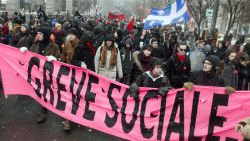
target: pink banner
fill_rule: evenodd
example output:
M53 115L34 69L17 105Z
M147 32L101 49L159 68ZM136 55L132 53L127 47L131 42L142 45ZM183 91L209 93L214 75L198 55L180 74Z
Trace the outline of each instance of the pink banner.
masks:
M28 52L21 54L18 49L4 45L0 45L0 70L2 75L4 90L5 94L11 95L18 94L30 96L42 105L58 115L85 126L99 130L115 136L130 140L145 140L198 141L206 140L207 141L239 141L243 138L234 131L234 125L242 119L250 116L250 99L249 92L239 92L229 95L224 94L224 88L214 87L205 87L195 86L194 91L190 92L183 89L173 90L164 96L159 96L156 89L144 88L140 88L140 99L131 98L128 90L128 86L122 84L105 78L88 70L65 64L56 61L52 62L48 62L45 57L34 53Z

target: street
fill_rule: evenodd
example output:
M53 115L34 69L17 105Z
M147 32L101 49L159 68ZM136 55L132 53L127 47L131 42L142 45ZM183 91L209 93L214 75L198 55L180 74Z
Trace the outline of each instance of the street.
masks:
M72 127L71 132L67 133L63 132L63 123L64 119L51 112L48 113L48 117L45 123L41 124L37 124L36 121L40 108L40 106L32 99L26 96L10 96L6 99L2 92L2 88L1 87L0 98L0 135L1 141L121 141L125 140L94 130L92 130L89 128L71 123Z

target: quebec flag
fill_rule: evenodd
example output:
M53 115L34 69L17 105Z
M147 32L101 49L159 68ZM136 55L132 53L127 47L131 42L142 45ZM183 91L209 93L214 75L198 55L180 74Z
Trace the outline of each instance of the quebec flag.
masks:
M157 26L161 26L170 24L174 24L180 22L187 21L189 20L189 16L187 7L186 0L175 0L177 1L170 5L165 8L161 9L157 9L155 8L151 9L151 13L145 20L144 26L144 30L146 30Z

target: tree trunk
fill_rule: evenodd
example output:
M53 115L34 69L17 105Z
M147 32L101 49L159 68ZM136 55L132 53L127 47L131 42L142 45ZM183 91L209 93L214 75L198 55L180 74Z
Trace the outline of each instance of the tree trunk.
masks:
M200 38L201 28L201 22L197 22L197 29L198 35Z

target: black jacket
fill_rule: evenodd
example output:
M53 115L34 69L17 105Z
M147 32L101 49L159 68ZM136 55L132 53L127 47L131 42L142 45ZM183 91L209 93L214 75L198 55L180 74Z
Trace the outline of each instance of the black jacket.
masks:
M181 63L177 57L176 53L172 55L167 62L165 67L166 73L168 77L169 78L171 83L174 88L181 88L185 82L188 82L189 77L191 68L190 64L190 60L188 56L186 56L185 60L182 62Z
M196 72L192 72L190 78L189 77L189 82L193 82L196 85L211 86L215 86L224 87L224 82L222 78L218 76L215 72L213 73L208 74L202 71L194 71Z
M73 55L71 62L71 64L77 66L81 67L81 63L84 62L86 63L88 69L93 71L95 70L94 63L94 56L91 51L90 48L89 48L82 44L79 44L77 48L76 46L76 48Z

